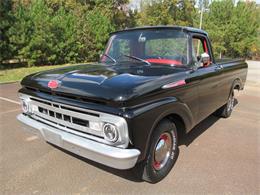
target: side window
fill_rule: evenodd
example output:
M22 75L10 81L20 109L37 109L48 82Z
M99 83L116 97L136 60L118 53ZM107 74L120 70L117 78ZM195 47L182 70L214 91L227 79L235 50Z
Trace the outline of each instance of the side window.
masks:
M201 37L193 37L192 40L192 58L194 62L198 64L198 66L203 66L203 64L199 64L201 56L201 54L206 53L208 54L208 48L207 43L205 38Z
M204 53L203 49L203 45L201 39L200 39L193 37L192 41L193 45L192 52L192 56L194 61L199 61L199 59L202 53Z

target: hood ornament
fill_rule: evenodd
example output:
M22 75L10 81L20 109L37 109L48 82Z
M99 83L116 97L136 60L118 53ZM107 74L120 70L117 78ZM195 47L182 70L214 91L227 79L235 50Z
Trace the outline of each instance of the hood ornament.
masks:
M48 83L48 87L52 89L54 89L58 88L61 82L57 80L50 80Z

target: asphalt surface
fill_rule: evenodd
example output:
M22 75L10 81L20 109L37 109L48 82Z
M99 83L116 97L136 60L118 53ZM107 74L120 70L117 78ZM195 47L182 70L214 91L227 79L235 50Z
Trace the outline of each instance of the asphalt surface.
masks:
M7 194L123 194L209 194L260 194L260 71L260 62L254 62L250 61L247 81L245 90L239 93L238 102L230 119L220 119L214 116L210 116L193 129L182 141L179 157L173 169L165 179L156 184L150 184L135 178L132 170L126 171L119 171L76 156L56 148L24 130L22 125L16 120L16 115L22 111L17 103L18 99L17 94L19 87L18 83L0 85L0 194Z

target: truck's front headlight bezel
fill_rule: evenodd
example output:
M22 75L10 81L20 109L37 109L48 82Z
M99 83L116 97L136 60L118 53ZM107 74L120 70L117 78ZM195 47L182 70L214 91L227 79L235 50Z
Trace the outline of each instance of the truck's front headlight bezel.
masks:
M32 114L33 112L32 113L32 108L30 104L30 100L27 96L20 94L20 100L23 113L28 114Z
M26 100L22 99L21 102L22 109L23 113L29 113L30 108L29 104Z
M108 114L102 114L100 117L101 120L103 124L102 123L102 128L103 136L108 145L112 145L118 147L125 148L128 146L129 142L128 127L126 120L122 117L117 116ZM114 134L115 134L113 138L112 139L110 138L105 134L107 132L103 129L107 127L111 127L111 130L115 132Z
M116 126L110 123L105 123L103 126L103 131L104 137L107 141L112 142L116 142L118 140L119 134L118 130Z

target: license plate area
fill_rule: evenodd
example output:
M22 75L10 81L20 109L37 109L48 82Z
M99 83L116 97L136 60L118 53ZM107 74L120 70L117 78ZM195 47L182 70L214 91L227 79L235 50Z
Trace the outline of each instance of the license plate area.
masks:
M44 137L46 141L58 146L61 146L62 144L62 142L61 135L58 134L48 130L44 129L43 128Z

